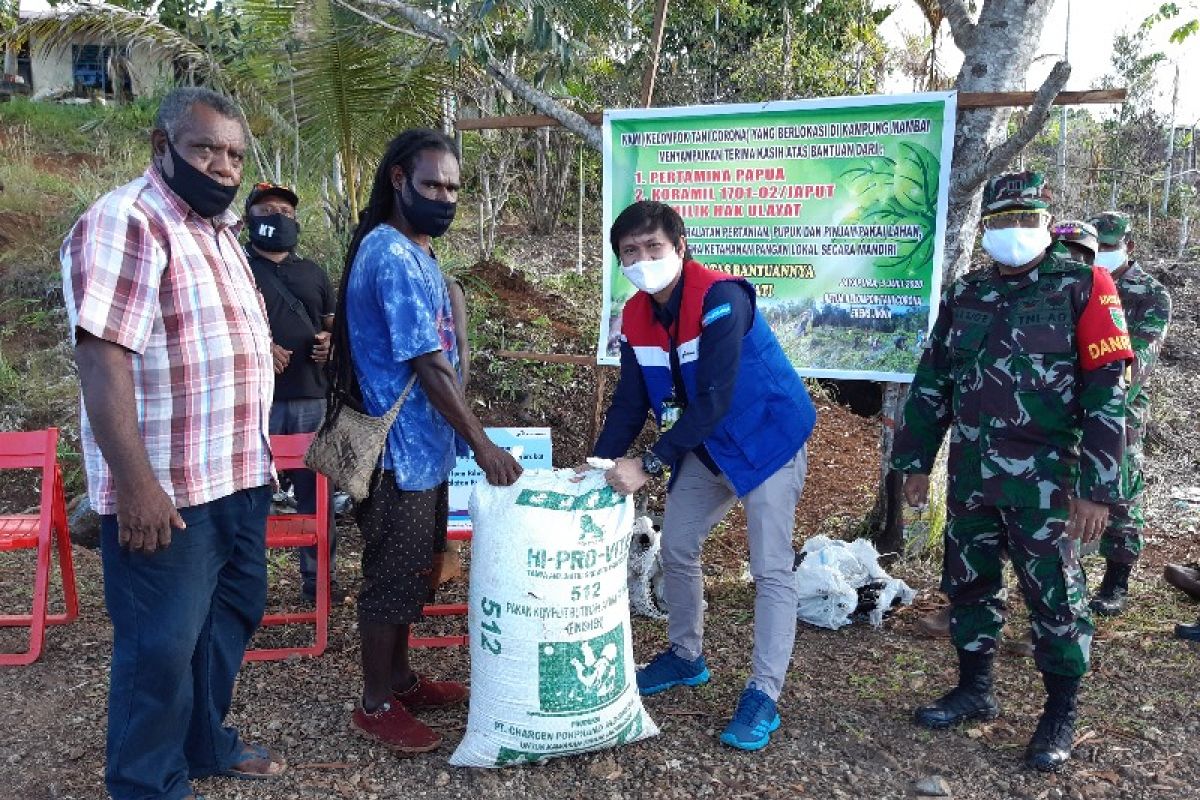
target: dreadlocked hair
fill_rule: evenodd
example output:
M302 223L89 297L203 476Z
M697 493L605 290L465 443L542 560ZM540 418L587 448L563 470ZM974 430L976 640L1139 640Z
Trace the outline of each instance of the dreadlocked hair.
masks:
M390 142L376 170L368 204L360 213L359 220L347 251L337 297L336 312L331 340L332 350L329 372L331 379L322 431L332 425L343 407L348 404L357 410L363 410L361 389L358 383L350 341L348 320L346 312L347 292L357 254L363 240L369 232L392 217L395 209L395 192L391 178L392 167L399 166L410 179L420 155L426 151L444 152L459 157L454 142L442 133L429 129L418 128L403 131Z

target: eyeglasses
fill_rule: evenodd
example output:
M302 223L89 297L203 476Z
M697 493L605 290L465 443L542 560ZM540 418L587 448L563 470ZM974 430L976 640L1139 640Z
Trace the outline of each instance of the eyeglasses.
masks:
M986 230L1016 227L1038 227L1043 226L1050 215L1048 211L1041 209L1018 209L988 214L981 219L981 223Z

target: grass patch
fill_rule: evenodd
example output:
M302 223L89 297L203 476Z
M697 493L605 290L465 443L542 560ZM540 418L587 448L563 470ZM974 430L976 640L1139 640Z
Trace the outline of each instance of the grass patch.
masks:
M94 151L96 137L84 128L96 124L101 109L97 106L36 102L27 98L14 98L9 102L0 106L0 124L26 128L28 141L39 152L61 152Z

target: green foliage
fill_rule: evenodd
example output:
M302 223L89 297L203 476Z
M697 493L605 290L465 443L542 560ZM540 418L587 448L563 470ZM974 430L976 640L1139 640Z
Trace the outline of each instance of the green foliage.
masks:
M919 240L900 242L898 256L878 258L875 262L877 267L900 268L912 273L929 263L933 253L935 220L940 173L937 157L926 148L916 143L900 142L900 158L872 157L852 160L840 176L856 197L856 208L847 218L847 223L871 223L883 225L917 225L927 234Z
M455 0L436 0L428 5L459 35L459 43L449 48L447 54L452 63L464 58L483 68L490 58L511 65L534 86L563 92L590 53L599 53L624 39L629 25L629 16L624 3L616 0L582 0L568 3L545 0L477 0L470 2Z
M406 127L433 123L441 91L448 81L446 69L431 60L423 60L399 35L385 31L327 0L311 0L303 7L314 32L298 41L289 93L307 152L338 154L344 167L352 219L357 217L357 201L366 190L359 184L358 175L370 175L386 142Z
M875 90L887 51L878 34L878 27L891 13L892 5L873 10L870 0L791 0L769 3L746 0L672 0L665 34L656 105L689 105L711 102L752 102L804 97L870 93ZM648 37L654 3L644 3L635 21ZM626 76L639 76L646 66L644 48L627 63ZM626 78L623 86L636 97L637 83ZM629 99L612 98L609 103L629 105Z
M1141 24L1141 29L1145 31L1163 22L1169 22L1175 26L1170 35L1169 41L1173 44L1180 44L1190 37L1200 32L1200 6L1194 1L1184 3L1182 9L1180 4L1176 2L1166 2L1161 4L1157 11L1148 16Z
M1100 82L1104 88L1117 87L1127 88L1127 101L1111 110L1091 111L1078 107L1067 112L1067 143L1068 184L1062 187L1058 169L1061 114L1052 114L1043 131L1024 153L1024 167L1045 171L1052 179L1056 196L1055 213L1060 217L1081 216L1112 208L1136 215L1144 224L1148 204L1156 210L1161 202L1166 120L1153 108L1158 89L1155 74L1168 55L1154 49L1150 24L1116 34L1111 45L1111 70ZM1172 215L1189 212L1195 202L1185 181L1173 194ZM1011 124L1020 124L1022 113L1017 113Z

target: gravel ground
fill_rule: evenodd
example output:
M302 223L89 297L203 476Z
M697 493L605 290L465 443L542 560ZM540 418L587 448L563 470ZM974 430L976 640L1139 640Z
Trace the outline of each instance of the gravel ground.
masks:
M1149 549L1134 577L1132 612L1101 624L1094 651L1094 668L1085 685L1075 761L1059 776L1034 775L1020 768L1020 757L1040 710L1041 684L1030 660L1005 652L998 664L998 691L1005 713L999 720L935 734L911 725L909 711L953 682L953 658L948 643L919 637L912 622L935 602L927 592L876 630L860 623L836 632L801 626L781 707L783 725L768 749L755 755L733 751L716 742L748 674L752 588L743 582L744 529L737 513L706 544L708 602L707 653L715 680L697 690L675 690L646 702L663 735L622 749L499 771L451 769L446 760L464 733L465 709L428 717L446 738L440 751L405 761L350 734L347 724L359 683L352 599L334 608L330 648L320 659L247 665L242 673L231 719L248 738L284 751L292 766L282 779L264 784L207 779L196 787L211 800L298 800L302 798L638 798L915 797L917 782L940 776L951 796L965 798L1200 798L1196 748L1200 741L1196 702L1197 651L1171 638L1172 623L1196 618L1197 608L1161 582L1162 563L1196 559L1200 505L1178 499L1182 488L1200 486L1200 450L1194 412L1200 398L1193 381L1199 368L1197 278L1181 266L1157 265L1176 298L1176 320L1157 381L1156 424L1150 443ZM30 667L0 671L0 800L101 798L106 685L111 633L104 613L98 553L75 548L83 614L76 624L51 631L42 660ZM805 501L798 514L797 541L815 533L850 536L873 496L876 424L824 403ZM417 655L421 670L464 681L470 672L464 650L438 650ZM0 563L0 601L7 608L21 603L22 561L7 555ZM665 624L639 619L634 623L635 649L643 659L664 645ZM281 605L296 594L294 565L282 558L272 568L272 604ZM346 527L339 577L349 591L358 585L357 533ZM894 572L915 587L936 587L936 564L918 560L895 565ZM3 631L0 648L18 644L11 631ZM446 586L447 596L462 595L462 583Z

